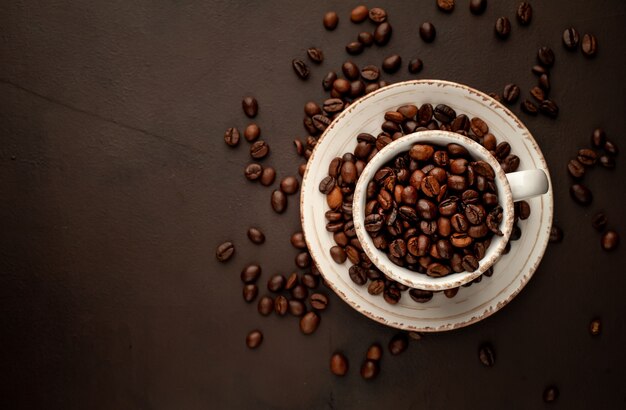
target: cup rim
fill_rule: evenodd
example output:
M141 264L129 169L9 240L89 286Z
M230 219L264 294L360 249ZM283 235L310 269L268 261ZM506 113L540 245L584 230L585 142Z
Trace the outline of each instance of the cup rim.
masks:
M505 248L513 228L514 210L512 192L506 174L498 162L483 146L469 138L453 132L437 130L425 130L409 134L392 142L379 151L366 166L359 177L354 193L353 204L353 220L356 233L363 250L378 269L391 279L410 287L425 290L438 291L461 286L477 278L497 262ZM466 147L474 158L484 160L490 164L496 173L495 181L499 188L500 205L503 209L502 236L495 236L498 240L496 244L492 242L489 248L489 256L485 256L480 262L479 268L472 272L455 272L440 278L433 278L397 265L390 261L386 254L374 247L372 239L366 231L364 225L364 213L362 207L366 203L365 198L368 183L372 179L374 174L382 165L401 152L405 152L413 145L422 141L427 142L430 137L443 138L452 143L457 143Z

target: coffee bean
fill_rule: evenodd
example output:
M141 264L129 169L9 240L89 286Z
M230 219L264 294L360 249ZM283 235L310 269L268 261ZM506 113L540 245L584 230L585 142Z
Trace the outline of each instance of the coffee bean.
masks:
M526 99L521 104L521 110L527 114L535 116L538 112L538 108L535 104L530 101Z
M361 75L365 80L370 81L375 81L379 78L380 74L379 68L373 65L367 65L361 69Z
M475 117L471 119L470 125L471 129L474 134L475 135L479 137L483 137L489 132L489 128L487 124L481 118Z
M299 59L293 59L292 62L292 67L294 71L300 79L305 80L309 77L310 73L310 70L308 66L303 60Z
M428 43L429 43L433 42L436 36L436 31L435 26L431 23L429 22L425 22L420 26L419 30L420 36L422 40Z
M258 180L261 176L263 172L263 168L260 164L256 163L249 163L244 170L244 175L249 181L253 181Z
M416 58L409 60L408 67L409 72L412 74L416 74L422 71L423 67L423 63L421 59L417 58Z
M388 349L391 354L395 356L401 354L407 349L408 345L407 335L404 333L398 333L392 337L388 345Z
M247 335L246 340L246 344L248 348L253 349L254 349L261 345L261 344L263 340L263 334L258 330L253 330Z
M307 247L305 239L303 232L298 231L300 232L296 232L291 236L290 241L293 247L297 249L306 249Z
M606 135L603 129L599 128L598 128L593 131L591 139L592 146L596 148L603 148L606 141Z
M437 5L439 9L445 12L449 13L453 11L455 4L455 0L437 0Z
M615 159L611 156L606 155L602 155L599 159L600 164L604 167L608 169L612 169L616 167Z
M581 46L581 50L584 56L590 58L594 57L597 53L597 39L593 34L585 33L583 36Z
M575 184L570 187L570 195L575 201L581 205L588 205L592 202L593 198L592 192L585 186L581 184Z
M598 156L596 152L590 149L585 148L578 150L578 154L577 158L579 162L583 165L587 166L591 166L595 164L598 158Z
M420 161L426 161L430 159L434 153L434 149L432 146L423 144L416 144L411 147L409 152L409 156L414 159Z
M606 226L608 222L608 220L605 213L601 212L597 212L592 218L592 224L593 228L599 231L602 231Z
M329 71L325 76L322 81L323 89L326 91L330 91L333 87L334 82L337 80L337 74L333 71Z
M266 316L270 314L274 309L274 302L272 298L268 296L262 296L258 303L258 310L261 315Z
M275 274L268 279L267 286L268 290L272 292L279 292L284 288L285 282L285 278L283 275L279 274Z
M386 45L389 41L391 37L393 31L391 26L387 20L377 26L374 32L374 41L378 46L382 46Z
M471 13L476 15L480 15L481 14L486 10L487 4L487 0L470 0L470 5L469 5Z
M346 52L351 55L356 55L361 54L364 48L363 44L357 41L356 41L348 43L345 47L346 51Z
M289 195L294 194L298 191L299 187L299 182L297 178L293 176L288 176L284 178L283 178L280 183L280 188L282 192Z
M257 100L253 97L249 96L247 96L243 98L242 103L242 107L245 114L247 116L250 118L255 118L258 113L258 104Z
M386 21L387 19L387 14L385 10L381 8L376 7L369 10L369 17L372 22L376 24L380 24Z
M534 65L531 69L532 72L537 75L540 76L544 74L548 74L550 72L546 68L540 65Z
M285 316L288 311L289 304L287 298L281 295L276 297L274 301L274 312L280 316Z
M258 288L256 284L245 284L243 288L243 297L245 301L249 303L253 301L256 297L258 293Z
M507 173L516 171L519 167L520 163L520 158L515 155L509 155L502 161L501 165L504 172Z
M322 63L324 59L324 55L322 50L316 47L312 47L312 48L307 49L307 54L310 59L315 63L318 64Z
M451 269L447 266L440 263L432 263L428 265L426 273L428 276L435 277L442 277L446 276L451 273Z
M539 106L539 111L547 116L552 118L556 118L557 117L559 112L559 108L558 107L554 101L546 99L547 100L542 101Z
M330 194L333 190L335 188L336 182L335 178L334 178L330 176L327 176L320 182L319 187L319 191L324 194L326 195Z
M347 256L343 248L342 248L338 246L334 246L330 248L330 254L333 260L338 264L343 264L347 258Z
M366 354L366 358L369 360L376 361L376 362L381 360L383 352L382 347L377 343L373 343L368 349Z
M337 27L339 19L337 13L333 11L326 12L323 18L323 24L326 29L330 31L334 30Z
M260 266L255 264L250 264L245 267L241 272L240 278L243 282L247 284L252 283L257 281L261 274L262 270Z
M542 88L535 86L530 91L531 96L536 100L539 102L541 102L545 100L545 94Z
M396 54L394 54L387 57L383 60L382 67L385 72L390 73L395 73L400 68L402 61L401 57Z
M579 43L580 39L577 31L574 27L570 27L565 29L562 36L563 45L564 45L566 49L574 51L578 48Z
M308 289L304 286L300 284L296 284L291 290L291 295L294 299L301 300L305 300L308 296Z
M269 154L269 146L265 141L259 140L258 140L251 145L250 150L250 154L252 158L257 159L261 159L265 157Z
M542 74L539 79L538 81L539 87L545 91L546 92L548 92L550 89L550 83L549 78L547 74Z
M300 320L300 329L303 334L308 335L314 333L319 325L320 321L320 317L314 311L310 311L303 316Z
M593 336L599 336L601 332L601 322L600 318L593 318L589 325L589 333Z
M279 190L273 190L271 197L271 206L275 212L281 214L286 210L287 206L287 198L283 192Z
M619 244L620 240L619 234L613 230L608 230L602 235L601 240L601 244L602 248L606 251L611 251L617 248Z
M543 66L548 68L553 66L554 64L555 58L554 53L550 48L546 46L543 46L538 49L537 54L537 61Z
M316 129L323 132L330 125L331 121L329 118L323 115L316 115L311 118Z
M306 311L306 307L304 303L302 301L298 300L289 300L288 303L288 310L290 314L297 317L301 317Z
M444 104L440 104L435 107L433 115L438 120L444 123L449 123L453 121L456 116L456 112L450 107Z
M347 372L349 367L347 358L343 354L336 352L331 356L330 365L330 369L333 374L340 377L344 376Z
M244 132L244 136L247 141L252 142L259 138L260 134L260 128L257 124L253 123L251 123L245 128Z
M378 295L384 292L385 288L385 284L384 281L380 280L374 280L372 281L371 281L368 287L368 293L372 295Z
M357 36L357 40L362 44L367 47L371 46L374 42L374 38L372 33L366 32L362 32Z
M525 25L529 25L532 18L532 9L531 5L527 2L521 2L518 7L516 16L520 24Z
M563 231L557 226L553 225L551 228L549 238L549 242L552 243L558 243L562 241L564 236Z
M306 273L302 276L302 284L308 288L313 289L317 288L319 284L319 277L312 274Z
M326 295L319 293L315 293L310 296L310 303L313 308L319 311L324 310L327 308L328 303L328 299Z
M235 252L235 247L233 243L229 241L226 241L217 246L216 251L216 256L217 260L221 262L225 262L232 258Z
M397 304L401 298L401 291L394 287L389 287L387 288L386 288L383 294L383 298L388 304L393 305Z
M301 252L296 256L295 261L296 266L302 269L306 268L310 266L311 260L310 256L308 252Z
M361 367L360 373L362 378L366 380L370 380L375 378L378 375L379 371L379 366L377 362L378 361L369 360L365 360Z
M492 345L488 343L485 343L479 347L479 359L482 364L487 367L493 367L495 363L495 354Z
M609 140L606 140L603 147L606 153L610 155L615 156L617 155L619 151L617 145L613 142Z
M349 276L352 281L356 284L360 286L364 285L367 281L367 273L365 269L357 265L353 265L349 270Z
M506 17L499 17L496 21L494 29L497 36L501 39L505 39L509 37L511 29L510 20Z
M506 103L511 104L515 102L516 102L519 97L520 93L520 90L518 86L514 84L510 83L510 84L505 85L503 92L503 98Z
M265 237L263 233L260 229L252 227L248 229L247 235L250 240L254 243L257 244L261 244L265 242Z
M444 295L448 298L454 298L458 292L459 288L457 287L455 288L453 288L444 290Z
M353 23L358 23L362 22L366 20L368 16L368 8L364 5L360 5L356 7L351 11L350 18Z
M474 272L479 267L479 263L477 259L472 255L465 255L462 260L462 265L465 271L470 272Z
M550 403L554 402L558 399L559 395L559 391L557 387L555 386L550 386L546 387L543 393L543 400L548 403Z
M358 79L359 77L359 71L358 67L354 62L350 61L347 61L342 64L342 71L344 75L348 80L353 81Z
M427 290L415 289L411 289L409 292L410 297L416 302L419 303L425 303L431 300L433 296L433 292Z
M515 214L520 218L518 219L524 220L528 219L531 213L531 209L529 203L526 201L519 201L515 203Z
M489 180L493 180L495 177L495 172L489 163L482 161L477 161L471 163L472 168L477 175L485 177Z

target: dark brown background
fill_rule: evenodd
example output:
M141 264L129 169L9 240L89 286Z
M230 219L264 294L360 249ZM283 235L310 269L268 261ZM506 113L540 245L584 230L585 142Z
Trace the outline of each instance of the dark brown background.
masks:
M303 102L323 99L320 81L326 70L337 69L346 57L343 46L371 23L355 26L346 17L356 3L321 1L139 1L75 2L59 0L3 2L0 6L0 155L1 219L0 265L0 400L3 408L191 409L196 408L446 408L541 408L543 387L556 382L562 394L555 408L624 408L626 404L625 306L624 243L618 253L604 254L589 221L595 210L606 209L612 227L626 233L624 166L621 154L616 171L597 170L585 179L596 195L592 207L576 207L569 198L565 163L599 125L625 149L626 2L618 1L532 1L535 13L530 27L520 27L513 17L518 1L491 1L483 17L472 16L463 0L450 16L437 11L434 1L379 1L388 11L395 31L387 48L371 48L353 60L359 64L378 63L389 53L421 57L426 65L420 77L458 81L491 92L513 80L527 93L536 80L530 71L538 45L552 45L558 60L552 72L553 97L562 108L558 120L521 116L540 143L552 170L557 223L565 229L565 242L551 246L533 280L509 306L484 322L456 331L426 337L400 357L384 356L380 378L368 384L357 375L366 347L375 340L385 344L395 331L368 320L333 296L318 332L308 338L300 334L295 318L261 317L241 300L240 268L253 261L263 264L265 280L273 272L290 273L296 252L287 239L299 227L295 196L284 215L273 214L268 203L271 189L245 182L241 171L249 159L245 140L236 150L223 144L223 130L248 123L239 106L242 96L253 93L261 104L257 120L273 150L264 163L277 167L279 177L295 173L299 163L290 141L305 134L301 125ZM597 34L600 53L594 61L562 49L560 37L568 25ZM305 84L295 77L289 63L313 44L324 49L326 60ZM351 373L341 380L328 373L328 360L334 349L344 350L351 362ZM498 363L491 370L480 366L475 351L486 339L495 345ZM237 256L224 266L214 260L215 245L228 238L237 243ZM506 43L493 38L493 23L500 14L512 19L512 36ZM427 46L418 37L418 25L430 19L439 31L435 43ZM243 343L248 330L260 327L266 340L257 351L249 351ZM332 8L342 17L338 30L328 33L321 25L322 14ZM267 244L254 247L245 236L250 224L266 231ZM603 318L603 334L594 340L587 332L588 321L597 314ZM391 81L410 78L405 66Z

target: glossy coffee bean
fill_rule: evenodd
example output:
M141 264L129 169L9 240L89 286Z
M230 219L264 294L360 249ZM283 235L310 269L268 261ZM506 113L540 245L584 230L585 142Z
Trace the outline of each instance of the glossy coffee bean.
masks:
M258 293L258 288L256 284L245 284L243 288L242 294L245 301L249 303L253 301L257 297Z
M243 282L247 284L256 282L259 277L260 277L262 270L260 266L255 264L250 264L245 267L241 272L240 277Z
M292 67L294 71L299 78L303 80L305 80L309 77L310 73L310 70L308 66L303 60L299 59L293 59L292 62Z
M518 86L515 84L510 83L510 84L505 85L503 92L503 98L506 103L510 104L515 103L518 99L520 94L520 90Z
M601 246L603 250L607 251L611 251L615 250L618 246L620 241L620 237L618 233L614 230L608 230L602 235L601 240Z
M543 67L549 68L553 66L555 61L555 57L554 53L548 46L543 46L538 49L537 54L537 60Z
M260 346L263 340L263 335L261 331L257 330L253 330L247 335L246 340L246 344L248 348L253 349L254 349Z
M255 118L258 113L258 109L259 109L257 100L253 97L249 96L247 96L243 98L242 103L242 107L245 114L247 116L250 118Z
M393 31L391 26L387 20L377 26L374 32L374 40L375 44L379 46L383 46L387 44L391 37Z
M286 210L287 206L287 198L283 192L279 190L273 190L271 197L271 206L275 212L281 214Z
M333 374L337 376L342 377L346 375L348 371L349 366L347 358L341 353L336 352L331 356L330 365L330 369Z
M303 334L308 335L314 333L318 327L320 322L320 317L316 312L312 311L305 314L300 320L300 329Z
M606 227L608 223L608 219L605 213L603 212L597 212L592 218L592 224L593 228L599 231L602 231Z
M314 63L318 64L322 63L324 59L324 55L322 50L316 47L312 47L307 49L307 54L308 56Z
M276 175L276 171L271 167L265 167L260 177L260 181L262 185L267 186L268 186L272 185L275 180Z
M595 318L593 319L592 319L589 325L589 333L593 336L599 336L601 333L601 319L599 318Z
M470 10L472 14L479 15L483 14L486 9L487 5L487 0L470 0L469 5Z
M435 27L432 23L428 22L423 22L419 29L420 36L422 40L428 43L429 43L433 42L436 36L436 31Z
M313 308L319 311L324 310L327 308L328 304L328 298L326 295L319 293L313 293L310 297L310 303Z
M240 140L240 134L238 129L234 127L232 127L227 129L224 135L224 140L226 144L232 147L234 147L238 145Z
M593 195L591 191L585 185L581 184L575 184L570 187L570 195L575 201L581 205L590 205L593 199Z
M334 30L337 26L339 21L339 18L336 12L332 11L328 11L330 12L325 13L323 19L323 24L326 29L330 31Z
M485 343L479 347L479 359L482 364L487 367L493 367L495 363L495 353L493 348L491 344Z
M387 73L393 73L397 72L400 67L402 63L402 61L401 57L397 54L394 54L387 57L383 60L382 66L383 70Z
M380 24L386 21L387 19L387 14L385 10L381 8L376 7L369 10L369 19L375 24Z
M562 242L564 236L563 232L561 228L555 225L554 224L551 228L549 238L549 242L552 243L558 243Z
M581 46L581 50L584 56L590 58L594 57L597 53L598 46L596 37L592 34L586 33L583 36Z
M577 31L574 27L570 27L565 29L562 36L563 45L564 45L566 49L573 51L577 49L579 45L580 38Z
M235 252L235 247L233 243L229 241L226 241L217 246L216 251L216 259L221 262L226 262L231 259Z
M265 242L265 235L260 229L252 227L248 229L247 235L250 240L251 241L256 244L261 244Z
M369 360L365 360L361 367L360 372L362 378L366 380L370 380L375 378L379 372L379 366L377 361Z
M549 386L544 389L543 396L543 398L544 402L548 403L552 403L556 401L558 399L559 395L559 391L557 387L555 386Z
M497 36L501 39L505 39L509 37L510 36L511 28L510 22L508 18L506 17L499 17L496 21L494 28L494 30Z
M516 16L519 23L523 25L527 25L530 24L532 17L533 12L532 7L528 2L521 2L518 7L517 10Z
M408 346L408 341L406 333L399 333L393 336L389 342L388 347L390 354L395 356L401 354L406 350Z
M261 315L266 316L270 314L274 309L274 301L271 297L267 296L262 296L258 303L258 311Z

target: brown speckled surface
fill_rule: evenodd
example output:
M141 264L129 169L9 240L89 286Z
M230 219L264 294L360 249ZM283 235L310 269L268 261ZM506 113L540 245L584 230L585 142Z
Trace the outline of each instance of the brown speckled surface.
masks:
M561 391L555 409L626 408L625 301L625 244L612 254L603 253L589 219L597 209L606 210L611 226L626 235L625 190L626 173L621 153L615 171L595 170L584 179L594 192L594 203L588 208L577 207L570 199L565 163L579 147L587 144L593 127L600 126L625 150L626 108L624 1L531 1L535 12L530 27L521 27L513 18L518 1L491 1L484 16L472 16L462 0L450 16L437 10L434 1L376 3L388 10L395 31L388 47L369 49L353 59L357 64L380 63L386 55L419 56L426 66L420 77L457 81L489 93L514 80L525 95L537 79L530 71L538 46L548 44L555 50L556 64L552 71L553 98L561 108L558 120L520 115L537 140L550 166L555 196L555 221L565 230L565 242L551 246L531 282L503 311L471 327L426 337L397 358L384 353L380 378L367 384L358 375L359 365L371 341L386 343L395 331L368 320L332 295L318 331L309 338L300 334L295 318L261 317L241 299L240 269L248 262L261 262L265 279L274 272L291 273L296 252L287 237L299 228L297 196L292 196L286 214L275 216L269 205L270 188L248 184L241 173L249 158L245 140L234 150L223 144L223 130L234 125L243 129L248 122L239 108L242 96L253 93L260 103L259 125L272 150L265 163L275 165L279 177L295 173L299 163L290 140L302 135L302 105L309 99L322 100L321 77L347 58L343 46L370 24L352 25L346 16L356 3L322 1L266 2L236 1L132 2L7 1L0 5L0 165L2 235L0 245L0 367L0 404L2 408L98 409L299 408L542 409L542 389L555 382ZM569 25L598 36L599 54L593 61L562 49L561 32ZM304 84L295 76L289 62L312 44L322 48L327 59ZM335 349L343 350L351 362L348 376L339 380L328 373L328 360ZM224 266L214 259L215 246L225 238L236 241L237 255ZM494 368L481 367L476 352L483 340L494 344L497 359ZM493 23L502 14L511 19L512 35L505 43L493 37ZM433 44L424 44L417 35L420 22L433 21L438 34ZM244 343L247 331L259 327L266 337L260 348L250 353ZM324 11L336 9L341 19L337 31L327 33L320 24ZM264 229L268 240L260 247L250 244L245 231L251 224ZM603 317L602 336L593 339L586 328L592 316ZM391 81L411 79L405 67Z

